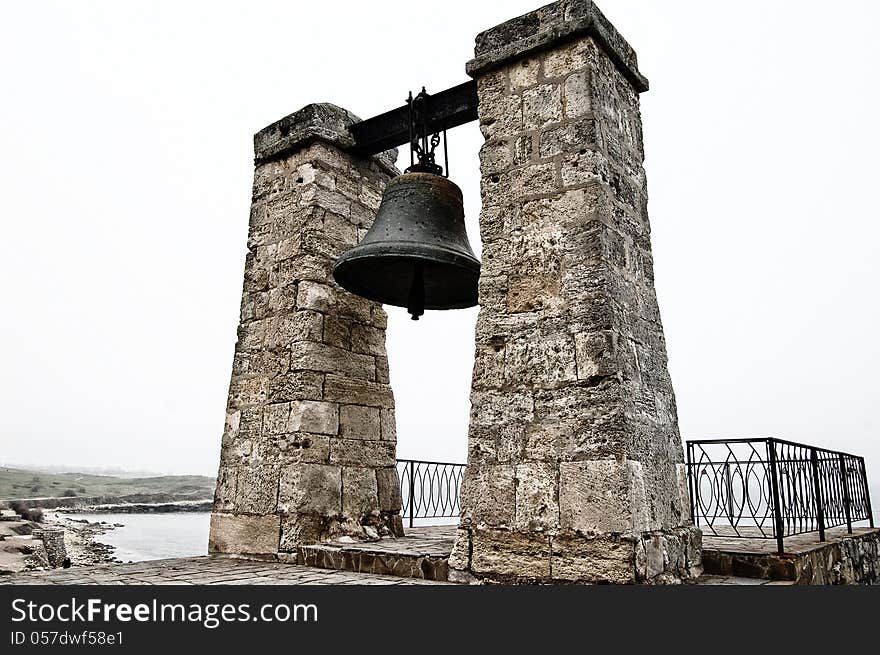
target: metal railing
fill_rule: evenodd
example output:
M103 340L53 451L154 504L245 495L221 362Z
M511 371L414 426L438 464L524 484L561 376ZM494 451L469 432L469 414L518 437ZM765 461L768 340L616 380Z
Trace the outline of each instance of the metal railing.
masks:
M397 468L400 481L403 513L402 517L408 521L409 527L413 527L415 519L456 518L461 514L459 500L461 483L466 465L461 464L398 459Z
M851 534L853 522L866 521L874 528L864 458L840 452L773 438L755 439L703 440L687 442L688 479L692 513L695 523L715 535L732 537L776 539L778 551L782 554L784 537L818 531L820 541L825 541L825 529L845 525Z

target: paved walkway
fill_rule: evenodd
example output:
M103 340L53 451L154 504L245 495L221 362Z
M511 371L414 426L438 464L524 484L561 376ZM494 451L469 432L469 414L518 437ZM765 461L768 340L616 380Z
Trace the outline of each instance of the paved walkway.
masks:
M697 580L695 584L700 585L751 586L789 586L797 584L792 581L774 581L765 579L736 576L704 575Z
M300 565L203 556L122 564L112 564L22 573L0 576L0 585L63 585L74 584L97 585L249 585L398 585L445 584L428 580L315 568Z
M762 555L773 554L777 552L777 541L772 538L760 538L755 529L747 527L740 528L741 538L730 534L730 526L720 526L716 529L723 534L713 534L710 527L702 526L703 534L703 550L716 550L736 554L749 554ZM837 527L826 530L826 542L820 542L818 538L818 532L809 532L784 538L785 553L797 555L808 553L849 538L867 535L877 531L877 528L863 527L854 527L851 535L845 527ZM751 531L756 536L749 536ZM729 534L724 534L725 529Z

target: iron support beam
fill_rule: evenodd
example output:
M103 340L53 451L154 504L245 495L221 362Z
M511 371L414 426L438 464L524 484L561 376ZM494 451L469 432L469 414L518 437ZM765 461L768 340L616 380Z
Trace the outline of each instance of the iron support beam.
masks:
M352 125L349 129L355 140L355 144L349 149L352 153L363 156L373 155L409 143L410 139L410 108L406 104L400 107ZM435 133L462 125L477 119L477 86L475 81L469 81L429 96L427 121L429 133Z

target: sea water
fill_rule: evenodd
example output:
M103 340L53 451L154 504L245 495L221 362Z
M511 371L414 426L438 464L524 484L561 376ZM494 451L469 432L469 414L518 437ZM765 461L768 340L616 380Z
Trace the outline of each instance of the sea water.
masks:
M96 537L97 541L114 547L114 557L124 562L132 562L160 559L206 555L207 551L210 512L182 512L180 513L154 513L132 514L125 513L89 514L73 514L71 518L122 525Z

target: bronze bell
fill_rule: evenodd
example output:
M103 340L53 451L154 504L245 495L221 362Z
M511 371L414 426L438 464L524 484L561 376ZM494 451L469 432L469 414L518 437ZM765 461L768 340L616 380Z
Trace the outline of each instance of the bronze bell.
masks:
M385 304L406 307L415 321L427 309L457 309L476 305L480 263L472 251L465 229L462 192L456 184L439 174L421 171L415 166L390 181L387 185L374 223L360 243L340 257L334 265L333 274L337 283L351 293Z

